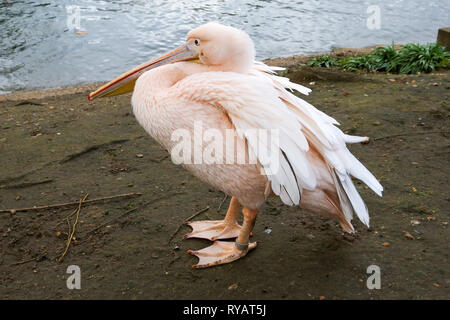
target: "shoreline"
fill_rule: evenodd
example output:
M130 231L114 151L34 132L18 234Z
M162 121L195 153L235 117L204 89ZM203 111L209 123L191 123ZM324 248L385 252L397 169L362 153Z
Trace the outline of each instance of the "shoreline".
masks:
M42 99L46 98L81 93L88 91L93 91L106 82L94 82L96 83L74 85L58 88L52 88L32 90L21 90L4 94L0 94L0 102L25 100L30 99ZM329 52L305 55L297 55L286 57L281 57L264 59L263 62L270 65L288 68L301 64L304 64L311 59L316 57L326 55L343 57L353 55L367 54L376 48L385 45L376 45L362 48L336 48Z

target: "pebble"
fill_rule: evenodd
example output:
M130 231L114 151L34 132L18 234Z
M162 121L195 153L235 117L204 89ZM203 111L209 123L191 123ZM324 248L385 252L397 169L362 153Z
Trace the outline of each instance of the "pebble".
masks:
M411 240L415 240L414 236L413 236L408 232L405 231L403 235L404 237Z
M238 288L238 284L236 283L233 284L228 287L228 290L236 290Z

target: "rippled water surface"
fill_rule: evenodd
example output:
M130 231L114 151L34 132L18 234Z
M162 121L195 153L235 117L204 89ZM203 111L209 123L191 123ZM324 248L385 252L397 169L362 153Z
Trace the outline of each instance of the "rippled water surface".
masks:
M450 0L421 1L417 0L379 0L367 1L345 0L275 1L196 0L184 1L98 1L92 0L24 1L0 0L0 93L26 89L50 88L108 80L136 65L141 63L182 43L187 32L194 27L209 21L217 21L246 30L254 40L258 59L328 51L331 47L360 47L377 44L414 42L423 43L435 41L438 28L450 26ZM367 10L370 5L378 5L381 13L381 29L371 30L367 27L367 20L370 15Z

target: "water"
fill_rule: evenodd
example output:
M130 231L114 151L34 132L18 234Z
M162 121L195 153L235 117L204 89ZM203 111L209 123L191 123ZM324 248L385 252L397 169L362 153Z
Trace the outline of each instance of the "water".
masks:
M109 80L132 67L181 44L189 30L205 22L217 21L246 30L255 41L258 59L324 52L334 47L362 47L376 44L405 43L409 42L424 43L435 41L438 28L450 26L450 0L423 1L419 0L384 0L363 1L351 0L259 1L216 0L122 1L66 0L44 1L24 1L0 0L0 93L22 90L61 87L78 84ZM367 7L374 4L379 6L381 14L381 29L371 31L367 26ZM75 33L77 9L69 6L78 6L80 15L79 30L87 34Z

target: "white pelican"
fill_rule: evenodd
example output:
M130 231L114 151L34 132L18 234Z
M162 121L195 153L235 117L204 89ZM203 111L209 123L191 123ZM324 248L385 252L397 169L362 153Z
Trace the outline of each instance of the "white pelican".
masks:
M135 116L142 127L157 141L171 153L178 143L173 137L174 132L181 128L194 136L194 121L201 121L203 130L213 129L225 135L230 130L236 134L236 148L232 148L234 160L241 155L239 150L244 150L245 157L255 156L258 161L242 163L226 163L225 154L232 147L224 142L225 151L217 163L181 163L185 168L202 180L232 197L225 219L221 221L197 221L189 223L194 230L185 237L205 238L214 241L212 245L199 251L188 251L199 258L199 262L192 267L201 268L230 262L245 256L257 243L248 241L259 209L268 196L279 196L286 205L298 205L307 210L324 215L339 222L346 232L355 232L351 222L354 213L367 227L369 223L368 210L352 182L351 176L361 180L380 196L383 189L377 180L347 149L346 144L367 141L367 137L348 136L336 127L337 121L290 92L294 90L306 95L312 90L274 74L282 68L270 67L260 62L255 62L255 49L251 38L243 31L216 23L208 23L189 32L184 45L160 57L136 67L89 94L89 99L126 93L134 89L131 102ZM265 129L278 134L278 144L267 143L248 129ZM236 222L241 206L244 218L242 227ZM277 170L271 170L275 162L279 165ZM236 238L235 242L218 240Z

